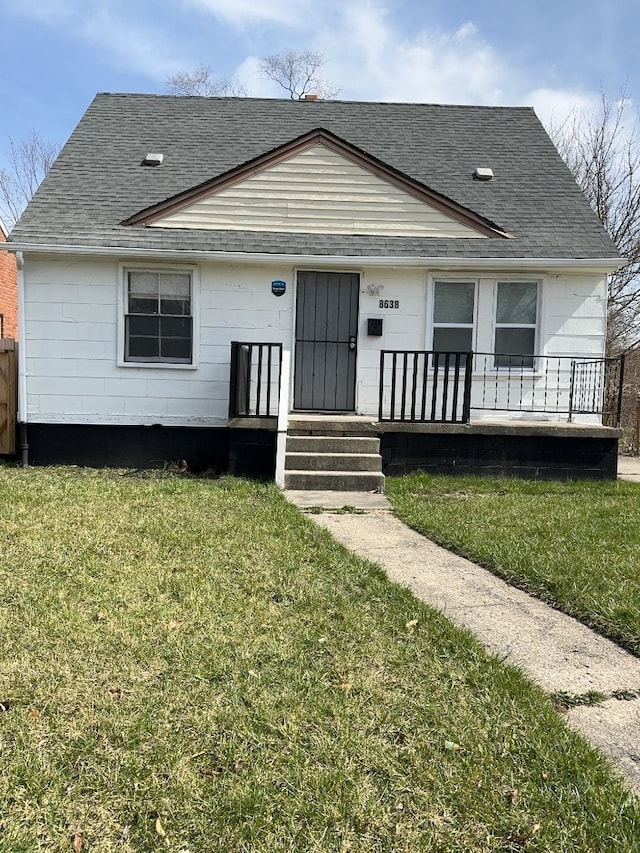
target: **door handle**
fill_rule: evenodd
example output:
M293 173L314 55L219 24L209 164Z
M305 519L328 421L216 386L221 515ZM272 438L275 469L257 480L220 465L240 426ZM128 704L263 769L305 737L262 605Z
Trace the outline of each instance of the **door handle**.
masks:
M353 351L354 350L356 349L356 337L354 336L350 336L349 339L349 350Z

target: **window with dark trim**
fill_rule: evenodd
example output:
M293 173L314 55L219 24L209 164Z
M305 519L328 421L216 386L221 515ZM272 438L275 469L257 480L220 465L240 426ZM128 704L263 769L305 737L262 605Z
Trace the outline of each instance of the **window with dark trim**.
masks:
M192 275L188 272L178 272L143 270L130 270L125 272L125 321L124 325L125 349L124 360L128 362L192 364L193 350Z
M496 368L522 367L533 368L536 342L537 320L538 286L537 282L498 282L497 289L494 351Z

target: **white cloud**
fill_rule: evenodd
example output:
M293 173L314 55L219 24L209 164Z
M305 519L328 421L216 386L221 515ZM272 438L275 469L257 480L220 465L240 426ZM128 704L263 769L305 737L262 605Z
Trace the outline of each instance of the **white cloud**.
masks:
M562 125L573 112L588 115L598 108L600 97L598 93L577 92L566 90L543 88L538 88L527 93L524 97L526 102L535 108L536 113L546 127Z
M545 85L545 69L510 65L499 45L490 43L471 18L451 27L407 29L391 0L157 0L151 16L152 1L102 0L99 4L78 0L2 0L5 12L33 20L99 48L103 57L121 71L135 71L159 82L179 70L190 69L202 63L211 64L220 76L235 76L244 81L251 96L280 96L280 89L259 75L259 56L287 49L322 51L328 61L322 73L328 81L342 87L342 97L349 99L459 103L533 105L543 122L563 120L574 108L583 109L597 103L598 93ZM194 49L204 16L212 19L211 40L202 39L200 56ZM237 69L230 73L214 64L219 53L236 59ZM241 56L243 40L250 35L251 54ZM182 10L182 25L175 26L175 11ZM174 13L172 28L165 13ZM188 14L197 8L199 15Z
M99 4L89 4L82 0L9 0L8 12L41 23L78 41L85 42L100 48L104 55L117 69L143 74L155 80L163 80L169 75L185 67L188 63L177 58L175 37L169 32L162 32L157 23L151 22L147 19L137 20L133 18L125 0L104 0Z
M80 5L74 0L5 0L3 7L3 12L17 16L22 16L45 23L51 24L72 14Z
M408 36L398 30L390 20L387 6L372 0L357 0L344 5L342 29L350 34L348 48L332 45L329 39L324 39L325 49L331 68L327 74L343 84L346 95L371 99L405 101L492 103L501 102L505 96L503 89L506 71L491 47L478 34L474 23L467 22L454 31L436 30L423 30Z
M290 27L303 25L306 20L305 8L308 4L302 0L186 0L190 5L212 14L234 26L247 25L265 21Z
M278 97L282 94L281 90L276 91L277 87L275 83L266 79L261 75L260 68L260 58L252 56L245 59L236 69L233 74L233 76L245 83L247 90L252 97Z
M456 36L460 38L470 37L477 34L477 27L472 21L468 21L461 25L456 32Z
M163 33L147 23L140 26L120 14L114 14L104 6L84 15L78 30L80 36L91 43L108 50L117 65L158 80L163 80L169 75L185 67L185 63L180 61L175 55L175 42L168 33Z
M323 51L327 59L326 77L343 87L342 96L346 98L391 101L533 106L543 123L561 123L574 111L588 111L597 107L600 93L559 87L532 85L533 73L523 66L511 66L498 47L489 43L471 19L454 29L435 28L418 30L409 35L400 29L392 17L389 0L347 0L338 13L338 20L314 28L314 47ZM348 33L348 42L336 42L335 31ZM541 79L544 71L536 70L536 78Z

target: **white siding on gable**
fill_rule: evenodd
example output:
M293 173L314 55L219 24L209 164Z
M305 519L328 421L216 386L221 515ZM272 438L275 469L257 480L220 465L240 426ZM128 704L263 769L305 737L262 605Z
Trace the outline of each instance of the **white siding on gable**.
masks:
M449 217L398 187L324 146L318 144L235 184L210 195L177 212L151 223L156 227L236 230L279 231L302 233L359 234L387 236L458 237L483 237L477 231Z

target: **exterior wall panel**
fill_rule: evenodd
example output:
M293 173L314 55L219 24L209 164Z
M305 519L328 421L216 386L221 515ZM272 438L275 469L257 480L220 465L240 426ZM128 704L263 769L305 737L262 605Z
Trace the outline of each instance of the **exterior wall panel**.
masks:
M278 265L260 267L207 262L199 265L199 307L193 322L200 324L198 366L119 365L118 314L122 272L117 260L85 260L28 256L25 265L27 383L29 419L44 423L127 424L157 424L204 427L227 426L230 345L233 340L282 343L287 350L293 346L295 270ZM378 410L378 369L381 349L431 349L431 286L437 275L427 269L354 268L360 275L359 333L357 355L356 412L376 418ZM540 281L540 322L538 350L551 354L603 354L605 328L604 313L605 281L599 276L525 276ZM492 309L496 280L509 280L509 276L483 274L482 278L464 275L459 278L478 281L478 300L484 308L477 316L477 339L489 348L494 335ZM367 319L383 319L383 334L377 337L367 335ZM275 297L270 283L278 278L288 283L285 296Z
M44 423L127 424L160 424L182 426L227 426L230 345L232 340L290 341L293 318L293 271L277 267L267 270L227 265L204 264L200 266L199 314L193 319L200 324L199 363L197 367L118 365L119 353L118 329L119 291L122 286L121 267L116 261L27 257L25 267L27 387L29 419ZM276 298L271 292L271 280L284 279L289 284L286 295Z

